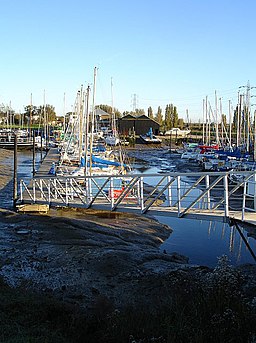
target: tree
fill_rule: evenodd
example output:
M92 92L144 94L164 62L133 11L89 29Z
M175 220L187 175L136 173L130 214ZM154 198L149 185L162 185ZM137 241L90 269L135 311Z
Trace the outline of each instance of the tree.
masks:
M178 116L177 107L175 106L173 107L172 120L172 125L173 127L177 127L178 125Z
M238 112L238 107L237 105L235 111L234 109L233 120L233 126L235 130L237 130L238 122L238 116L239 110Z
M148 116L150 119L154 119L154 116L152 107L150 106L148 109Z
M47 123L48 124L54 121L56 121L56 114L54 106L48 104L44 105L46 106L42 105L38 107L33 105L29 105L25 106L23 115L24 117L24 123L27 124L31 125L36 123L39 124Z
M24 124L28 124L31 125L35 122L35 118L39 117L40 115L39 111L37 107L32 105L28 105L24 107L24 114L23 112L24 120Z
M159 124L161 127L163 122L162 110L160 106L159 105L157 112L156 117L155 115L155 119Z
M0 107L0 122L7 125L13 124L13 117L15 112L14 111L11 107L12 106L1 104Z
M138 116L145 115L145 110L143 109L135 109L135 115Z
M165 114L165 118L164 123L165 127L165 131L171 129L172 125L171 110L171 105L166 105Z
M102 104L96 107L99 108L109 114L112 114L114 112L116 118L122 117L121 116L121 112L117 109L114 107L112 112L112 106Z

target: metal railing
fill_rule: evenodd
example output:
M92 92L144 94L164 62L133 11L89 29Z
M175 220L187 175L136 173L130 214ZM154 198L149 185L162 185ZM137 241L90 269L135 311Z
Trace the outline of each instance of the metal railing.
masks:
M178 217L182 217L194 210L211 213L220 209L225 217L229 217L230 211L240 212L243 220L246 212L256 212L256 172L239 172L239 178L234 176L234 172L202 172L200 173L177 173L155 174L134 174L118 176L103 175L80 177L47 177L33 178L28 185L21 179L20 184L20 202L35 203L46 203L50 205L81 207L89 208L98 205L105 206L105 208L112 211L119 209L126 211L134 209L143 214L153 209L157 211L165 210L168 216L168 211L176 212Z

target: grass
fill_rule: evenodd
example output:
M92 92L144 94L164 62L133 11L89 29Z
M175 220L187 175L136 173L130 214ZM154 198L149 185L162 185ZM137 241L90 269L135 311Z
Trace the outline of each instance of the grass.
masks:
M104 297L99 297L95 304L93 314L72 305L66 304L44 295L30 293L23 288L13 289L0 281L0 319L1 323L0 342L17 343L59 343L83 342L126 343L145 343L149 342L168 343L198 343L213 342L256 343L256 312L252 299L249 299L243 291L244 278L231 267L223 259L213 272L205 271L198 274L181 272L173 272L161 279L162 284L161 289L164 293L164 301L157 301L153 298L150 305L139 303L140 295L138 293L138 301L136 306L128 305L120 311L115 308L113 303ZM158 298L161 300L161 293Z

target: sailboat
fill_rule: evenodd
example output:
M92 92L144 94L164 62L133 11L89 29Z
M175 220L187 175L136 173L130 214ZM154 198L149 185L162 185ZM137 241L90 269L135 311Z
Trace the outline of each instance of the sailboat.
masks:
M76 168L73 167L70 173L73 176L111 175L123 175L128 167L125 163L121 153L116 154L116 151L108 150L97 141L97 135L95 131L96 126L95 103L96 81L96 74L97 68L94 68L93 98L92 101L92 111L89 113L89 86L88 86L85 98L83 98L82 88L78 95L75 108L76 108L76 114L72 118L73 122L70 126L70 133L68 142L66 142L62 156L62 164L64 160L71 164L76 155ZM115 125L115 120L113 120L113 132L116 132ZM117 141L115 141L115 146Z

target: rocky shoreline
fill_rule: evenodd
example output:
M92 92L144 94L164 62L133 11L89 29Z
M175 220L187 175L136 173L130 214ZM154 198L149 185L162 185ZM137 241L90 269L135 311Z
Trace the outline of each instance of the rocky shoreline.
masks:
M2 247L0 255L1 267L0 274L8 284L15 287L26 284L29 289L40 290L54 294L66 301L78 302L80 306L90 307L98 296L106 297L118 306L125 304L139 292L134 281L150 275L157 275L188 266L188 259L176 253L168 255L159 251L159 245L170 235L171 231L169 227L149 218L121 214L90 211L58 209L50 211L49 215L23 215L4 210L0 211L1 243Z

